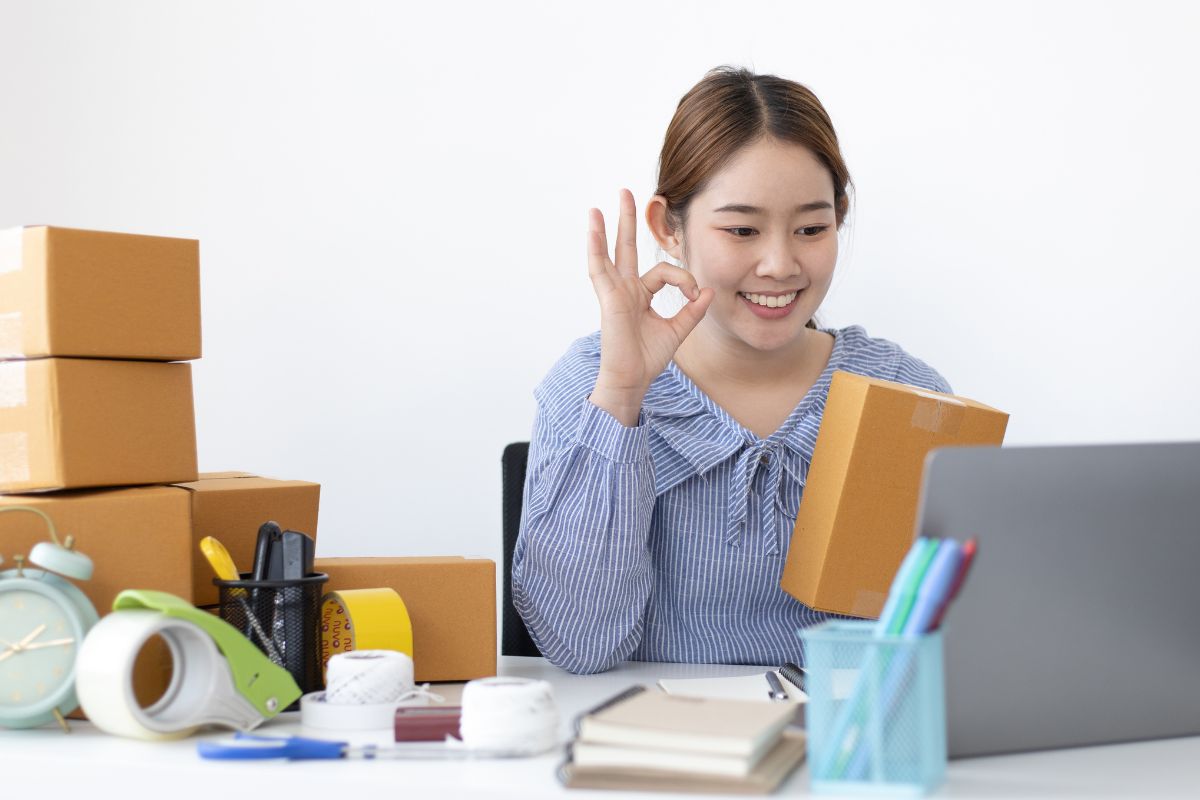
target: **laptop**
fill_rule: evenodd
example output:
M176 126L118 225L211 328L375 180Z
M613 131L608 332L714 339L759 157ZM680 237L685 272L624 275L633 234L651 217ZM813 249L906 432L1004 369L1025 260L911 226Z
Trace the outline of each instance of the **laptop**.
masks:
M945 448L929 455L917 525L922 535L979 540L978 555L962 591L944 620L948 749L953 758L1200 734L1200 442L1123 445Z

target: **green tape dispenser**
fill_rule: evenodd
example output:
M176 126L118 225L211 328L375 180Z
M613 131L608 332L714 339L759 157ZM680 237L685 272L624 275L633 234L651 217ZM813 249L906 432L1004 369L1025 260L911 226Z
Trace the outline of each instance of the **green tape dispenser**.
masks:
M81 707L95 725L108 733L145 740L173 739L187 736L203 725L218 725L244 731L250 731L288 706L302 694L289 672L273 663L236 629L212 614L197 609L176 595L150 590L126 590L114 599L113 612L93 626L79 651L76 669L76 689ZM158 635L169 647L174 665L169 686L161 698L143 709L133 691L133 668L138 655L149 639Z

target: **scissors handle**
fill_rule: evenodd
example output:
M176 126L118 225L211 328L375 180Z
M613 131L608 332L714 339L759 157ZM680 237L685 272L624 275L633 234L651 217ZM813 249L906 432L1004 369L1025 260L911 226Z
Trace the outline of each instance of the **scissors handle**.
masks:
M297 737L265 737L237 732L233 740L217 741L200 741L197 745L197 751L201 758L223 760L251 760L285 758L290 760L311 759L337 759L346 756L347 742L328 741Z

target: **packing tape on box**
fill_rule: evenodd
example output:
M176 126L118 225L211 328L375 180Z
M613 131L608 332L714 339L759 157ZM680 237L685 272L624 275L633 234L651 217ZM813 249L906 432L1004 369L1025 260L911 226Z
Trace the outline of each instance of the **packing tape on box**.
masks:
M23 340L23 320L21 312L14 311L12 312L0 313L0 358L18 358L22 356L24 351Z
M25 407L28 398L26 361L12 361L0 362L0 409Z
M92 627L78 652L76 664L76 689L81 708L98 728L112 734L146 740L174 739L188 735L204 724L216 724L244 731L253 729L291 704L301 693L290 673L272 663L234 627L168 593L145 590L126 590L114 599L114 611ZM171 651L173 666L170 683L162 697L143 709L133 690L133 672L139 654L150 638L158 635Z
M321 600L321 659L326 668L331 658L340 653L365 650L390 650L404 653L413 658L413 630L407 609L399 594L390 588L372 588L328 592Z
M11 229L0 230L0 274L17 271L23 268L23 250L24 228L13 228Z
M31 476L30 459L28 440L28 433L23 431L16 431L7 433L0 433L0 485L14 483L23 483L29 481Z
M428 684L419 688L414 688L412 659L406 654L394 651L373 650L334 654L327 667L327 687L325 691L306 694L301 699L301 722L308 727L341 730L365 730L388 729L393 728L396 709L403 706L424 706L431 702L440 703L445 699L428 690Z

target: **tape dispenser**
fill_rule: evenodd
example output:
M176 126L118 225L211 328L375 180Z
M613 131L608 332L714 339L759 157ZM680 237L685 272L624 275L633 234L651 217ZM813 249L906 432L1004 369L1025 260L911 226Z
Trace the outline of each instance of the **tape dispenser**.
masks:
M89 633L79 651L76 670L76 687L81 708L96 726L110 734L152 741L185 737L204 725L218 725L248 732L286 708L302 694L289 672L273 663L233 626L211 614L200 610L175 595L152 590L126 590L114 599L113 612L100 620ZM168 646L174 665L170 682L162 697L143 709L133 690L133 667L143 646L156 635Z

